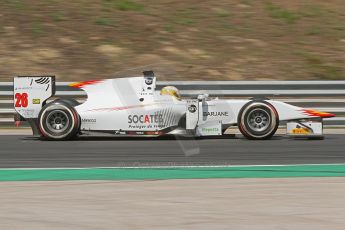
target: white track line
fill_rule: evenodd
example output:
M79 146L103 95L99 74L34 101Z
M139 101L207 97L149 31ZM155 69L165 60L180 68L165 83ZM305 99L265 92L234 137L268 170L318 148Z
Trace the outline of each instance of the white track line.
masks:
M185 168L231 168L252 167L280 167L301 166L345 166L345 163L340 163L338 164L291 164L283 165L279 164L267 165L209 165L201 166L203 165L187 166L181 166L183 165L175 166L131 166L125 167L127 166L121 167L70 167L62 168L64 167L50 168L0 168L0 171L7 170L72 170L93 169L164 169Z

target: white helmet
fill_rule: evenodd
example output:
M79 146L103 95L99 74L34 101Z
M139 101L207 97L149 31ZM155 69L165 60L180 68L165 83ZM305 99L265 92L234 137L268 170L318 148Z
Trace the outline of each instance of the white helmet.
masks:
M179 100L181 100L181 96L179 91L176 87L172 86L166 86L162 88L160 92L161 95L169 95L174 97Z

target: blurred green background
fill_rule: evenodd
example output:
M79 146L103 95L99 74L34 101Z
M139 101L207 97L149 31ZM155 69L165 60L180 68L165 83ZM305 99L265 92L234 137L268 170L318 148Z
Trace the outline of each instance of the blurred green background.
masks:
M56 74L59 81L67 81L105 78L110 77L116 72L148 65L161 66L157 69L161 80L262 80L270 79L289 80L323 79L328 80L338 80L345 79L345 0L270 0L111 0L0 0L0 81L10 81L14 75L35 74Z

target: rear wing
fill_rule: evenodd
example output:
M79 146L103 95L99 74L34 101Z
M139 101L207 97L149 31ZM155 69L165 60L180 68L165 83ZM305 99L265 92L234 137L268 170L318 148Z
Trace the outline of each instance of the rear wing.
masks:
M47 99L55 95L55 76L19 76L14 78L13 85L14 109L21 117L25 119L38 118L39 113L41 109L45 104Z

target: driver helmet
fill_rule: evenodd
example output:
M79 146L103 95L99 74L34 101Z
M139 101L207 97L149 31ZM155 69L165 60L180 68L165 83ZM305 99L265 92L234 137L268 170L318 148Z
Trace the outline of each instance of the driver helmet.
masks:
M162 88L160 92L161 95L169 95L174 97L179 100L181 100L181 96L179 91L176 87L172 86L166 86Z

